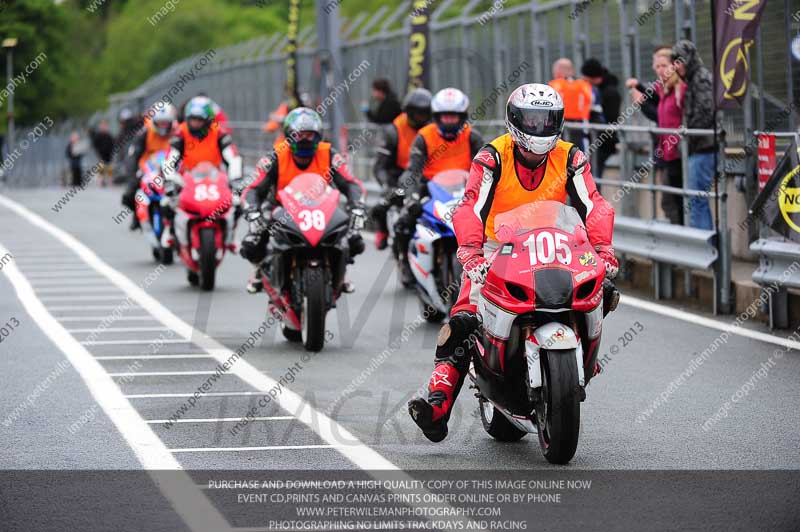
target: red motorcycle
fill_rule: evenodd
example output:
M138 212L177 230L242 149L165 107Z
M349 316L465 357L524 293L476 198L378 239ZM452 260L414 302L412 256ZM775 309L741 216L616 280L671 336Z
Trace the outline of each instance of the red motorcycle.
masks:
M228 184L227 175L210 163L202 162L190 171L183 172L184 185L180 192L174 221L175 239L180 256L188 270L187 275L189 283L194 286L200 285L202 289L207 291L214 290L216 270L222 259L226 249L233 250L231 242L234 225L233 196Z
M350 232L350 217L339 205L340 193L317 174L307 173L296 177L278 193L280 205L273 210L269 230L271 235L266 258L261 265L263 285L272 303L272 312L283 318L283 334L290 341L302 341L308 351L321 351L326 338L325 323L327 311L334 307L343 290L346 266L350 262L348 239Z
M602 325L604 266L591 245L584 225L575 209L558 202L544 201L522 206L497 216L495 223L499 244L491 257L492 264L480 293L478 311L482 320L481 339L473 344L471 378L476 389L484 429L499 441L517 441L528 433L538 433L540 446L547 461L563 465L574 457L578 442L580 419L580 402L585 399L585 385L593 375L597 350L589 357L589 337L597 339Z

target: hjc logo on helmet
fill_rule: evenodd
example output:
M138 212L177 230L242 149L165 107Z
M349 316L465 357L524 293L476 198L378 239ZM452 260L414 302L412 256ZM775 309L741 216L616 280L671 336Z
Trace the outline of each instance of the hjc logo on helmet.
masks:
M544 100L535 100L530 103L534 105L545 107L553 107L554 104L550 101Z

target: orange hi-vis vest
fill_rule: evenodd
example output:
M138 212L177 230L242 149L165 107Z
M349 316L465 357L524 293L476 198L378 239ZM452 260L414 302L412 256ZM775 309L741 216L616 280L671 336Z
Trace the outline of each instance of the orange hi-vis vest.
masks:
M306 173L314 173L323 177L327 183L331 184L331 144L327 142L320 142L316 152L309 166L303 169L299 168L296 164L293 157L292 151L288 149L277 150L278 159L278 180L276 192L280 191L287 185L297 176Z
M471 126L467 123L454 141L447 141L441 136L435 123L430 123L419 130L426 144L427 154L427 160L422 172L425 178L429 180L442 171L457 169L469 171L472 160L470 141Z
M138 162L140 164L144 161L148 160L152 155L162 150L169 151L170 147L170 135L163 137L157 134L152 128L148 128L147 130L145 142L145 148Z
M550 200L566 203L567 195L566 189L568 157L573 144L559 139L556 146L548 155L544 175L538 187L532 191L523 187L517 174L513 152L514 142L508 133L495 139L490 143L498 152L500 159L500 168L501 172L499 180L495 187L492 203L487 218L485 226L485 235L492 240L497 240L494 230L494 219L497 214L509 211L522 205L540 201Z
M185 122L180 125L179 134L184 140L184 151L182 161L182 165L185 170L190 170L202 162L209 162L216 167L220 167L223 160L222 155L219 149L219 142L220 132L218 123L212 123L207 134L203 139L199 139L191 135L188 130L188 126Z
M404 170L408 167L410 151L414 140L419 130L414 129L408 122L408 118L406 113L402 113L393 120L393 124L396 128L398 137L397 144L396 166Z
M571 80L563 78L557 78L548 83L553 88L561 95L564 105L565 119L569 121L583 121L589 119L591 109L592 91L592 87L590 83L584 80Z

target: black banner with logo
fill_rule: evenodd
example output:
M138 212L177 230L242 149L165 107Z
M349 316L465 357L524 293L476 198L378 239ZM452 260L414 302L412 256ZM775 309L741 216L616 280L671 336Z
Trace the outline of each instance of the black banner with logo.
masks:
M300 0L289 0L288 22L287 29L287 77L286 86L290 101L290 110L300 106L300 102L297 79L297 38L299 31L299 20Z
M800 150L796 141L794 141L780 160L764 188L754 202L750 210L752 216L759 219L771 228L792 241L800 243Z
M714 20L715 46L715 100L719 109L730 109L740 107L747 91L749 82L749 50L753 44L755 35L767 0L715 0L712 5Z
M411 29L409 40L409 54L407 90L419 87L430 87L430 60L429 29L430 7L434 0L412 0Z

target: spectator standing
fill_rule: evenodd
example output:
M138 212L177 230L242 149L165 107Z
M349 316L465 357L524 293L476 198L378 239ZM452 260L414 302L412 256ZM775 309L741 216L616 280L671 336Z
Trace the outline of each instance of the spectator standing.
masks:
M96 129L90 130L90 135L92 146L96 153L99 159L98 178L100 186L110 185L113 167L112 160L114 153L114 139L111 134L109 124L107 120L101 120Z
M72 186L80 186L82 182L82 159L85 154L86 146L80 135L77 131L73 131L70 135L68 144L66 148L66 157L68 158L72 180Z
M575 79L575 71L572 61L567 58L559 58L553 64L552 69L553 79L548 83L561 95L564 105L564 117L566 121L581 122L586 122L590 119L592 99L592 85L583 79ZM578 130L565 129L562 138L577 145L586 153L585 134Z
M621 96L618 88L619 82L617 77L609 72L597 59L590 58L582 65L581 72L584 79L593 86L593 100L591 105L589 121L593 123L608 124L616 123L619 117L621 102ZM596 165L592 172L596 178L602 178L603 173L607 159L616 152L618 137L616 131L609 137L604 139L596 149L597 151Z
M372 93L366 114L368 121L378 124L390 124L402 111L400 102L387 79L379 78L372 81Z
M630 78L625 85L631 89L633 101L639 105L644 114L662 128L678 128L682 125L685 88L672 63L672 48L668 46L660 46L654 51L652 67L658 79L649 88L645 88L636 78ZM659 181L671 187L683 188L682 166L679 146L680 136L671 134L659 134L655 136L654 163L659 174ZM672 224L684 225L684 210L681 196L673 194L661 193L661 204L663 211Z
M714 113L712 74L704 65L697 52L695 44L688 40L680 40L673 46L671 59L676 72L686 84L686 90L683 109L684 125L690 129L713 129L716 123ZM690 136L688 140L688 187L695 190L708 191L712 188L715 171L715 147L713 134L701 136ZM713 222L708 198L700 197L693 197L690 202L689 216L690 226L703 229L713 229Z

